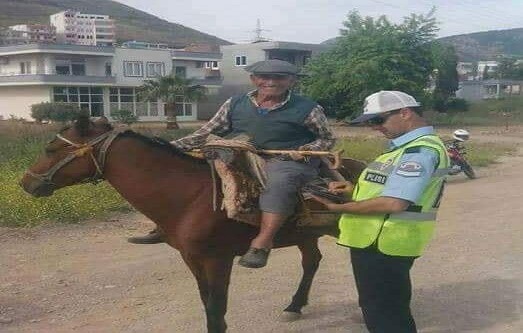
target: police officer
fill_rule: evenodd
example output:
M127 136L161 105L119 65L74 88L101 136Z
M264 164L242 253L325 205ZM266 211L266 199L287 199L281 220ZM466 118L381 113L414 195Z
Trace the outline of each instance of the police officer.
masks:
M420 105L411 95L398 91L380 91L365 98L364 113L352 121L351 124L364 124L380 132L390 140L389 149L377 158L363 171L354 187L350 184L331 183L331 192L352 191L352 201L344 204L336 204L321 198L315 197L330 210L344 212L339 222L340 233L338 244L349 247L354 276L365 323L371 333L407 333L416 332L416 326L410 310L411 291L410 270L415 259L420 255L432 236L439 204L449 163L444 144L422 117L419 109Z

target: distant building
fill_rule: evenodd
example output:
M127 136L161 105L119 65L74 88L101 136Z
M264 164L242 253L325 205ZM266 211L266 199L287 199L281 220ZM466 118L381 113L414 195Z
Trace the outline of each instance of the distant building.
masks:
M122 43L122 47L133 48L143 48L162 49L170 49L169 45L161 43L153 43L142 41L127 41Z
M474 80L475 78L475 74L474 76L475 71L474 64L471 62L458 62L457 65L456 69L458 74L458 77L459 81L463 81Z
M110 118L111 112L120 109L127 109L139 116L140 121L165 121L164 105L160 100L150 102L140 101L137 95L137 89L147 80L153 80L158 77L175 73L182 74L208 89L208 102L188 102L181 95L176 104L178 119L182 121L202 119L200 113L205 114L204 118L208 118L208 113L216 111L213 101L221 85L221 80L218 70L211 68L221 60L221 53L203 53L142 48L144 49L101 46L44 44L26 44L0 47L0 115L7 119L11 115L30 119L30 108L32 104L44 102L62 102L75 103L81 108L88 110L92 116L104 115Z
M460 82L460 86L455 95L468 101L478 101L486 99L495 99L510 96L518 96L523 94L523 81L511 80L477 80L473 81L466 81Z
M53 26L49 25L39 24L24 24L20 25L15 25L8 27L12 32L16 33L17 37L21 39L25 43L54 43L56 40L56 30Z
M57 13L50 16L50 24L56 28L57 42L63 44L87 45L94 46L112 46L116 42L114 21L108 15L88 14L84 14L80 12L72 10L67 10L62 12Z
M493 74L496 70L499 64L497 61L478 61L477 66L477 79L481 80L485 78L485 74Z

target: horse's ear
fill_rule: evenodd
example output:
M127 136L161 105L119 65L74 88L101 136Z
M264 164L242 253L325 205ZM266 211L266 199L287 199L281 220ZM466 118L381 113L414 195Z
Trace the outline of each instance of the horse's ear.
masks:
M88 133L89 127L91 123L90 119L89 114L85 112L81 112L78 116L77 120L74 122L74 126L77 131L79 132L80 136L86 136Z

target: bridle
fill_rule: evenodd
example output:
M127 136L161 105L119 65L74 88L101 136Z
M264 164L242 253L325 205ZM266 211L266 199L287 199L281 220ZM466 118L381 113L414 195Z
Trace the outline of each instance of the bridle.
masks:
M75 159L89 154L96 168L95 173L90 177L85 179L80 183L93 183L95 184L103 180L104 169L107 150L116 137L121 133L121 131L111 130L100 135L85 143L76 143L57 133L55 137L60 140L77 149L71 152L64 158L54 165L46 172L40 174L27 170L26 174L40 181L42 185L56 187L57 185L53 182L53 178L60 169ZM94 147L101 143L102 143L97 156L94 155Z

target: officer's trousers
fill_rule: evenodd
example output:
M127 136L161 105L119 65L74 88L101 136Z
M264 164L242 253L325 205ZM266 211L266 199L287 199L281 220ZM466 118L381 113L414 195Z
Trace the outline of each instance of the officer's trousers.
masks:
M365 323L370 333L417 333L415 323L410 310L411 291L410 270L416 257L402 257L385 255L372 248L362 249L351 248L350 252L354 276L359 296L359 302L363 315Z

